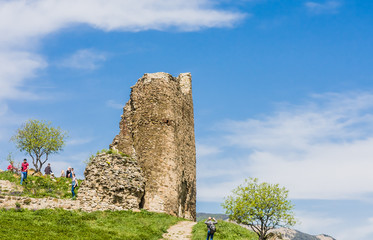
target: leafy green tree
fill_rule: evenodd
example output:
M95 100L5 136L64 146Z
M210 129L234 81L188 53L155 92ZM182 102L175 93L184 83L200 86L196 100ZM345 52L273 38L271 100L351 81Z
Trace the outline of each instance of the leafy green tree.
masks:
M57 153L62 150L65 144L65 140L67 133L59 128L52 127L50 122L41 121L37 120L28 120L22 127L18 129L16 133L11 140L15 142L17 148L22 152L28 153L31 158L36 171L36 172L40 172L42 167L48 160L49 155Z
M232 191L232 195L227 197L222 205L226 210L226 214L228 214L230 219L250 226L255 233L259 236L259 240L265 240L269 239L270 232L269 231L278 227L289 227L295 225L296 221L293 212L293 206L288 198L288 191L283 186L282 188L277 184L259 183L257 178L248 180L246 179L244 184L239 186Z

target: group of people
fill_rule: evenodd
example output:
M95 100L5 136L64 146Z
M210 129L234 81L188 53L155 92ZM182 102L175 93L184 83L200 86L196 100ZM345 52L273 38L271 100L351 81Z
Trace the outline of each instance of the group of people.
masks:
M70 167L68 167L68 169L66 171L66 176L63 170L61 172L61 177L67 176L65 177L67 178L71 178L72 180L72 186L71 190L72 194L72 198L73 198L77 195L75 193L75 189L78 185L78 182L76 178L76 176L74 172L74 168Z
M76 178L76 176L74 172L74 168L70 167L66 170L66 176L64 170L61 171L61 177L71 178L72 182L72 186L71 190L73 199L76 195L75 193L75 189L78 185L78 182ZM29 168L29 163L28 165L27 159L24 159L21 165L21 181L20 183L22 186L23 182L27 183L26 181ZM51 166L49 162L48 164L44 170L45 174L46 175L51 177L54 178L54 174L51 168ZM7 168L7 170L16 173L20 170L14 166L14 162L12 160Z

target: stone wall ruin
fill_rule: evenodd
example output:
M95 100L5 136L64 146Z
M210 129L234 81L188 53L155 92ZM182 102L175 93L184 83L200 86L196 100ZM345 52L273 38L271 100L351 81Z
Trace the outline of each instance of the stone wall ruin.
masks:
M115 209L144 209L156 212L162 212L192 220L196 220L196 159L194 125L193 105L190 73L182 73L177 78L163 72L159 73L145 74L131 89L130 99L124 107L120 123L120 131L110 146L110 154L104 153L98 154L87 166L85 173L85 180L79 190L78 197L82 204L93 204L93 210L106 208Z
M108 207L115 207L115 209L139 209L141 200L143 198L144 192L145 181L142 170L135 160L115 152L104 152L98 154L88 163L84 173L85 179L79 189L78 197L82 204L87 203L95 210L108 209Z
M109 148L128 154L137 161L144 174L145 180L145 193L139 206L150 211L163 212L192 220L196 220L196 161L193 105L190 73L182 73L178 77L174 77L167 73L159 73L145 74L131 89L130 99L124 107L120 123L120 131Z

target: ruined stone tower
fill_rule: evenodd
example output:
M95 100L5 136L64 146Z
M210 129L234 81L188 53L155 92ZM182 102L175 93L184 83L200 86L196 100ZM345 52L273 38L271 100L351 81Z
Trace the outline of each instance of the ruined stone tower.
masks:
M145 176L145 193L139 207L152 211L163 212L193 220L196 220L196 161L193 105L190 73L184 73L175 78L169 74L160 72L161 73L144 74L132 88L130 99L124 107L123 113L120 124L120 132L114 139L110 147L131 156L137 160Z

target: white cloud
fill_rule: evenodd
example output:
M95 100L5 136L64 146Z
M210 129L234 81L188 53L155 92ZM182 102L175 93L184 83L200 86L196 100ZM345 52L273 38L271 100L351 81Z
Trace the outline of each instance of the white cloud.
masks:
M107 31L115 30L130 31L139 31L152 29L159 30L163 30L173 27L183 31L188 30L197 30L201 28L212 27L224 27L231 26L236 22L244 17L244 14L215 9L212 1L206 0L145 0L141 1L131 0L124 1L120 0L80 0L76 1L70 0L61 1L55 0L35 0L29 1L18 0L14 1L0 1L0 30L1 34L0 41L14 44L14 40L26 43L21 39L37 37L53 32L73 24L86 24Z
M317 14L318 14L333 13L331 14L337 13L342 4L338 1L327 1L323 3L319 3L311 1L305 3L306 8L312 13Z
M18 99L16 100L32 99L39 98L31 92L22 89L26 82L28 78L34 77L36 75L37 71L42 69L47 66L46 62L40 56L28 52L12 51L0 51L0 101L4 99Z
M335 237L339 240L364 239L369 240L367 239L372 239L373 235L373 217L372 217L368 219L367 219L363 225L350 227L341 232L337 235Z
M108 100L107 102L106 100L106 105L111 108L116 109L123 109L124 105L123 103L119 103L113 100Z
M0 0L0 110L1 114L0 140L8 139L11 131L15 128L15 123L19 123L20 116L8 109L8 100L31 100L40 99L39 95L35 93L33 89L38 88L32 81L40 72L48 66L46 60L37 51L42 38L50 34L62 29L79 25L86 25L104 31L127 31L162 30L174 29L180 31L189 31L215 27L229 27L244 18L245 14L229 11L220 10L209 0L145 0L141 1L131 0L66 0L62 1L54 0L15 0L11 1L5 0ZM64 60L62 66L74 68L91 70L97 68L106 58L105 54L90 50L84 49L78 51L69 58Z
M89 143L93 141L93 139L91 138L76 138L72 139L69 139L66 143L66 145L71 146L83 145Z
M202 28L219 27L229 27L246 16L242 13L220 10L209 0L145 0L141 1L131 0L79 0L75 1L69 0L60 1L56 0L15 0L11 1L0 0L0 100L13 99L31 99L36 96L27 90L27 79L33 77L40 70L47 66L46 62L37 52L37 47L43 37L49 34L71 26L82 24L105 31L123 31L166 30L172 28L182 31L198 30ZM71 57L70 61L66 66L82 69L95 69L100 61L104 60L104 56L87 50L82 50Z
M73 54L65 59L61 61L60 66L70 68L86 70L93 70L98 68L102 62L106 61L107 57L106 58L106 54L92 50L88 49L82 49L77 51Z
M196 148L196 152L198 157L208 156L217 154L218 153L222 151L218 148L219 147L206 145L202 144L198 144L197 142Z
M373 153L373 93L354 93L352 94L329 94L312 96L311 102L299 105L292 105L282 106L281 110L261 119L249 119L245 121L231 121L221 124L219 128L223 132L219 142L224 144L219 147L224 150L219 159L214 160L214 165L206 166L208 159L200 158L199 171L201 179L199 183L200 200L209 201L215 201L227 195L231 189L242 183L244 178L251 177L257 177L261 180L280 184L287 187L290 191L290 197L297 199L363 199L365 195L373 192L373 186L365 183L373 181L373 176L370 172L373 167L372 157ZM207 184L209 176L208 172L221 174L214 176L221 180L213 185ZM210 192L216 191L213 197L209 197ZM217 142L214 146L219 146Z
M21 125L26 119L10 110L7 104L0 101L0 141L9 142L10 138L15 134L15 129Z
M323 234L327 234L334 231L337 228L342 224L343 224L343 219L331 217L324 213L312 212L296 212L295 215L298 221L298 222L294 228L302 232L314 235ZM339 237L338 240L340 240Z

